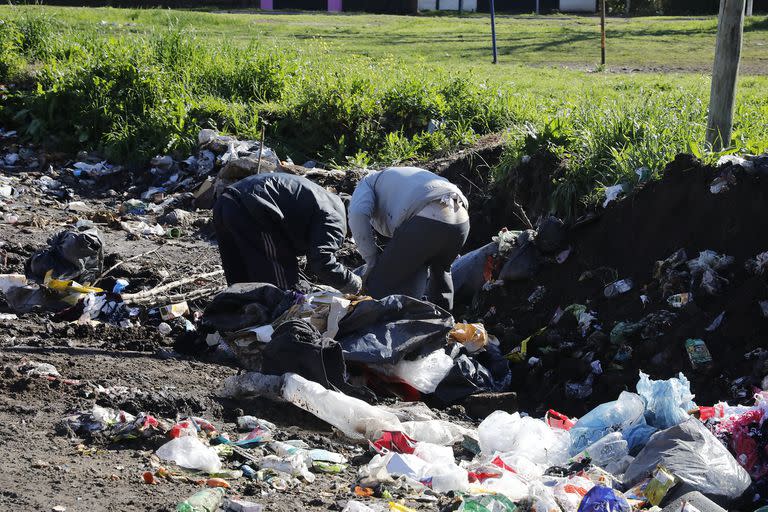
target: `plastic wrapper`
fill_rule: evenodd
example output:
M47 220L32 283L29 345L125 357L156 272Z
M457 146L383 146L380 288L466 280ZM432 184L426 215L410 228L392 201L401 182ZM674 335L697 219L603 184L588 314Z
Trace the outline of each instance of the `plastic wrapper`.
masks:
M651 475L657 466L661 465L682 481L687 483L707 496L733 500L739 498L751 484L750 476L717 439L699 420L691 419L654 435L628 468L624 478L625 485L632 486Z
M528 417L521 417L518 413L510 414L503 411L496 411L487 417L480 425L478 429L479 442L483 453L505 452L520 455L535 463L548 466L559 465L567 459L570 437L567 431L551 429L544 421Z

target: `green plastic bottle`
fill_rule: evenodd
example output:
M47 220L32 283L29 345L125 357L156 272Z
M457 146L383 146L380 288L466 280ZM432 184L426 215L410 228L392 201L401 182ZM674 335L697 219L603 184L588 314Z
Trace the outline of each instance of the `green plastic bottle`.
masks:
M177 505L176 512L216 512L222 501L226 491L222 488L212 488L200 491L196 493Z

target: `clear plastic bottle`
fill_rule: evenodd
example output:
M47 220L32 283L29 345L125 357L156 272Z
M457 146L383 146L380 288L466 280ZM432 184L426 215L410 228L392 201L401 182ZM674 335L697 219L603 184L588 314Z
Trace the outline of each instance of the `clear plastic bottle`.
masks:
M223 488L210 488L198 492L178 504L176 508L177 512L215 512L219 507L223 499L225 492Z

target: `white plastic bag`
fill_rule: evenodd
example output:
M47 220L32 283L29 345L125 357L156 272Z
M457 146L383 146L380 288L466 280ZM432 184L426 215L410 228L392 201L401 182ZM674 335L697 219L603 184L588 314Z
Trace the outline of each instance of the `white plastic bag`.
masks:
M217 453L214 449L201 442L197 437L187 436L172 439L157 450L156 454L160 459L171 461L181 467L203 471L211 473L219 471L222 465Z
M397 377L422 393L428 394L433 393L450 371L454 365L454 361L444 350L439 349L424 357L414 360L409 360L403 359L395 365L381 365L377 367L387 375Z
M480 424L478 430L480 449L486 454L491 454L495 452L510 452L525 457L535 463L550 466L562 464L567 459L570 440L568 432L561 430L553 431L544 421L528 417L521 417L518 413L510 414L503 411L495 411Z

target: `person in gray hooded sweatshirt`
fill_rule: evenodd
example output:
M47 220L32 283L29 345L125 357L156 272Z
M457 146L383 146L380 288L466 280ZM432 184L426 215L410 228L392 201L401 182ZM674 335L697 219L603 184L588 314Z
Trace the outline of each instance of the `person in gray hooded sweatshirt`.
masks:
M450 272L451 266L466 241L469 231L468 201L455 184L424 169L413 167L391 167L368 175L360 181L353 194L349 206L348 220L357 248L367 264L364 286L368 293L375 298L398 294L421 298L426 292L427 300L447 310L453 309L453 284ZM382 252L376 245L374 231L391 239ZM427 286L427 269L429 273L429 283Z

